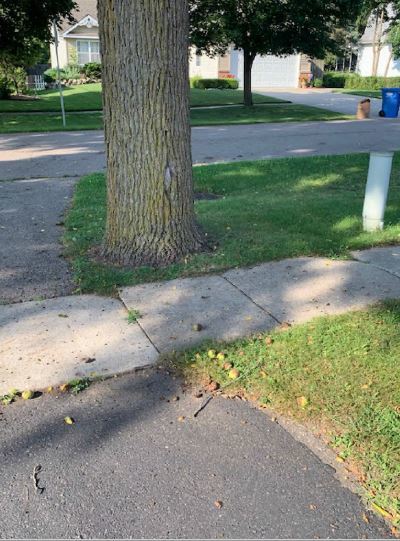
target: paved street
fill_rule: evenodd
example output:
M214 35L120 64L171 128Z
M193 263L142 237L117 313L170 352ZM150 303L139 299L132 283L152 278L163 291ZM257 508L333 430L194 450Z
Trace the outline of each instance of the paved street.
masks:
M193 159L196 164L253 159L305 156L359 152L367 152L371 150L400 150L400 122L396 119L377 119L366 121L345 121L290 123L276 123L255 125L204 127L192 128ZM0 180L10 179L73 176L103 170L105 166L103 135L101 131L87 131L85 132L63 132L5 135L0 136Z
M340 483L333 468L324 463L263 412L254 409L243 401L214 398L197 417L192 416L203 400L196 398L175 379L162 372L152 370L96 384L78 396L44 396L10 406L0 414L0 455L1 471L0 508L0 538L46 538L267 538L390 538L389 530L377 517L365 510L358 497ZM41 490L35 490L32 471L39 464L43 467L38 476ZM74 417L75 424L70 426L62 422L65 416ZM215 501L221 501L222 508L216 508Z

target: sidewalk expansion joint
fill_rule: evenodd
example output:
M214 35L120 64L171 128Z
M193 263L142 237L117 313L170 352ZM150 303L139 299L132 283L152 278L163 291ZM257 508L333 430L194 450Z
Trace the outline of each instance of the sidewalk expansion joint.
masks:
M363 261L355 258L354 261L368 266L368 265L377 269L383 271L391 276L397 278L399 281L400 279L400 275L386 268L374 263L372 263L368 261Z
M266 314L276 321L280 326L283 323L279 319L270 312L260 305L250 296L236 285L227 278L225 277L227 276L220 275L221 277L231 285L244 296L249 300L251 301L251 303L261 310Z
M161 352L151 338L144 328L140 323L139 318L136 322L136 323L157 352L159 354L161 354ZM129 309L119 295L118 296L117 298L123 306L125 310L129 313Z

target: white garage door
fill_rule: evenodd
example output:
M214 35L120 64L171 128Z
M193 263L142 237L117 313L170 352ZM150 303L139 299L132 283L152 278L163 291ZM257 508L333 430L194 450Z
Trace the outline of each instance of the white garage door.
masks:
M253 88L272 87L297 87L299 75L299 55L293 55L286 57L279 57L267 55L268 56L257 56L253 64L252 73L252 84ZM238 74L242 87L243 73L243 55L239 53Z

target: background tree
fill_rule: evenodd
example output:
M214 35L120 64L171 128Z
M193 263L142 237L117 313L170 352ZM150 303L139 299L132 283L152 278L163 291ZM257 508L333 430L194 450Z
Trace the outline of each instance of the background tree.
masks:
M386 38L386 42L391 45L391 51L386 64L384 76L387 77L389 71L390 65L392 61L400 59L400 22L394 22L390 28L387 34Z
M18 92L25 84L25 74L20 68L32 65L42 58L44 49L51 40L51 33L50 28L53 21L60 22L64 17L73 22L70 12L77 6L73 0L0 0L0 75L3 81L7 81L11 89Z
M104 244L104 256L115 263L126 265L148 265L157 266L173 262L201 247L201 238L195 223L192 176L189 112L188 51L188 5L186 0L99 0L98 7L102 61L104 117L107 163L107 220Z
M27 55L32 48L36 48L39 42L51 40L50 24L54 21L58 22L67 17L72 23L73 20L70 14L73 9L77 7L75 1L71 0L0 0L0 57L15 57Z
M356 23L354 20L353 23L341 28L335 28L332 34L332 37L334 44L325 55L324 58L325 69L330 70L345 70L347 63L348 70L351 71L354 66L355 68L355 62L353 62L353 58L357 56L359 38L360 37L356 28Z
M336 47L332 34L335 27L345 26L349 21L354 20L360 6L360 0L222 0L190 0L191 34L191 41L198 49L212 55L224 53L231 44L237 49L243 50L244 62L244 105L252 105L251 80L252 65L257 54L262 55L270 54L283 56L300 52L314 57L323 58L326 52Z

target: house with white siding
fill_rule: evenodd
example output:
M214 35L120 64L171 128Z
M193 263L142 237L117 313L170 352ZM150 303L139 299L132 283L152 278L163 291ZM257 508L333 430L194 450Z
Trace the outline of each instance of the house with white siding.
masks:
M358 49L358 56L356 72L362 76L370 76L375 75L385 77L391 77L400 76L400 60L393 59L392 49L391 45L387 42L387 33L390 23L380 20L379 16L371 15L364 33L359 42Z

